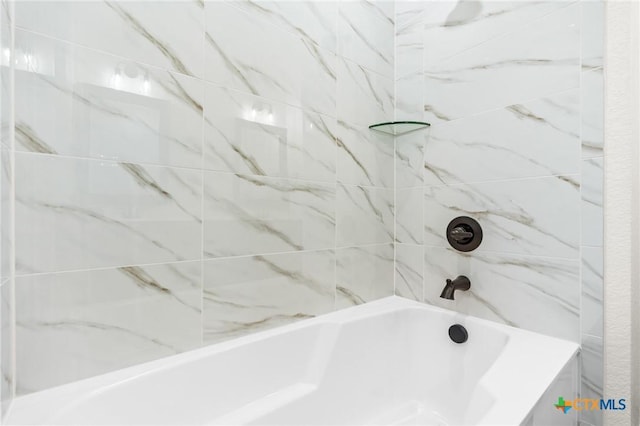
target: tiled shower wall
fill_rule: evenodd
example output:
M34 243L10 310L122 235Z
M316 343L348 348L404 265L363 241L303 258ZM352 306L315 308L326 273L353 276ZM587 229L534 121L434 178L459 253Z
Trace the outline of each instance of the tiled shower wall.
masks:
M434 124L428 132L415 132L396 138L396 294L507 324L583 343L582 396L599 397L602 392L602 281L603 31L603 6L601 2L534 2L472 1L466 2L397 2L396 7L396 118L424 120ZM450 248L444 235L448 221L463 214L476 218L485 230L482 244L476 251L463 255ZM471 292L458 295L455 302L438 298L446 279L465 273L472 280ZM582 419L582 423L600 424L602 420L590 412Z
M24 394L183 351L214 342L393 294L393 233L394 155L392 138L371 134L367 125L394 118L394 8L391 2L191 2L20 2L16 4L15 59L15 227L17 394Z
M12 43L13 4L5 0L0 0L0 395L1 415L5 414L12 399L14 383L13 376L13 354L14 350L13 341L13 283L10 263L12 228L12 187L11 183L12 145L12 74L10 62Z

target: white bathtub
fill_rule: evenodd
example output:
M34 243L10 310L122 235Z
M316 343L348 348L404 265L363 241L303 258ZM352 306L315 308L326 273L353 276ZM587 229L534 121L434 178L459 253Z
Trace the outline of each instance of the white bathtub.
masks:
M536 405L541 406L543 422L574 423L575 419L555 409L550 401L559 397L555 392L571 393L573 388L558 388L558 382L573 385L573 378L563 381L557 379L575 360L578 348L576 344L458 314L395 297L391 297L305 321L18 398L14 402L6 420L7 424L180 424L236 425L241 424L285 425L464 424L506 425L543 423L534 414ZM463 324L469 332L468 342L461 344L452 343L448 335L448 327L455 323Z

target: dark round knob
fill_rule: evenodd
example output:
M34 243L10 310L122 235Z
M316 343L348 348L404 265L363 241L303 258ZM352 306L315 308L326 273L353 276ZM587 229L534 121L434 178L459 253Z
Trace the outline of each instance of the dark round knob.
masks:
M468 333L465 327L459 324L454 324L449 328L448 332L449 336L453 342L460 344L466 342L468 338Z
M468 252L477 248L481 243L483 236L482 228L477 221L470 217L465 216L461 216L453 219L447 227L446 232L447 239L450 245L457 250L463 252Z

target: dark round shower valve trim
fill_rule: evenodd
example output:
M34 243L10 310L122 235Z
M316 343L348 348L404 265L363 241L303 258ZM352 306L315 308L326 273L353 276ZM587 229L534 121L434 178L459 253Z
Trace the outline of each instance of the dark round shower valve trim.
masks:
M452 220L449 224L446 231L447 240L452 247L461 252L468 252L477 248L481 243L483 235L481 226L477 221L470 217L464 216L460 216Z
M454 324L449 328L448 332L449 336L453 342L460 344L466 342L468 338L468 333L465 327L459 324Z

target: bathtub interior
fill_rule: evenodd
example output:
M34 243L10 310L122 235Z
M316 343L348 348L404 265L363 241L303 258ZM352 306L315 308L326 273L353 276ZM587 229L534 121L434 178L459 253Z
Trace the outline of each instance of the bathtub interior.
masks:
M264 425L397 424L479 424L501 396L487 384L487 378L499 369L512 338L505 328L448 311L426 308L401 298L388 298L393 309L381 312L365 305L286 327L176 356L174 362L157 361L163 368L132 369L104 376L102 383L93 379L30 395L14 405L21 410L13 418L18 425L41 422L48 424L259 424ZM465 344L457 344L448 339L448 326L460 322L467 328L470 337ZM347 311L366 312L369 308L371 314L353 316ZM529 411L521 413L522 420Z

